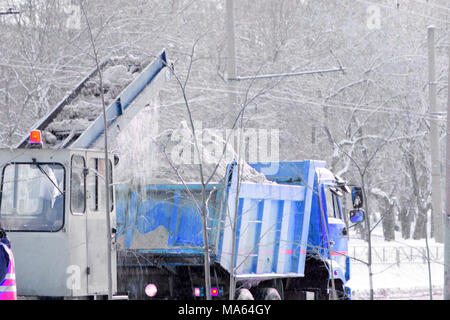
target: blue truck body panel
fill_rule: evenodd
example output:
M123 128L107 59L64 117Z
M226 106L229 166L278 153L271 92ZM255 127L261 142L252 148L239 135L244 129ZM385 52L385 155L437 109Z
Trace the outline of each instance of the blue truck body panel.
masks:
M279 276L304 276L306 253L313 253L320 256L325 260L333 259L335 277L344 280L349 279L346 264L347 238L342 235L343 223L340 209L338 217L330 218L325 205L323 214L320 210L317 189L324 193L324 185L332 183L330 172L325 169L325 163L321 161L308 160L293 162L276 162L277 172L266 175L267 179L277 183L240 183L239 188L239 198L236 203L237 187L237 178L230 165L223 183L207 186L207 193L210 198L208 205L209 244L212 249L212 262L218 263L229 272L234 264L236 277L246 279ZM150 253L175 256L203 255L202 222L196 206L182 185L151 185L136 191L124 186L116 186L117 237L124 248L136 250L141 253ZM188 185L190 191L199 202L201 198L201 185ZM269 163L249 163L253 168L261 172L266 168L275 166ZM232 225L236 222L236 237L234 261L232 261ZM328 248L327 234L333 242L332 248ZM326 199L323 193L321 198Z
M308 160L310 161L295 161L271 163L249 163L253 168L260 172L269 171L268 167L272 172L266 174L266 178L279 184L296 185L301 185L315 190L312 195L307 246L307 252L317 254L326 260L332 259L335 278L341 279L344 283L350 279L350 263L347 255L348 251L348 238L342 233L345 227L342 210L339 198L336 201L337 208L336 217L330 217L327 206L323 206L324 213L322 215L319 205L319 198L317 190L320 190L322 199L326 199L325 192L325 187L334 185L334 175L325 168L325 162ZM331 248L327 248L329 242L327 236L332 244ZM312 182L307 180L314 176Z
M146 187L139 191L133 190L126 186L116 186L117 237L123 248L142 250L148 252L169 253L202 252L203 243L201 218L194 203L182 185L156 185ZM197 185L189 185L189 188L199 202L201 186ZM215 213L216 202L210 204L210 212ZM214 186L208 186L207 191L211 191Z
M301 186L272 185L250 184L240 184L238 208L236 215L236 243L234 261L237 277L250 277L272 273L281 274L303 274L305 258L309 210L305 203L308 199L305 193L305 188ZM223 226L223 237L219 249L219 262L226 270L231 271L232 235L231 223L226 224L226 220L234 221L234 208L236 193L233 182L230 187L228 201L229 215L228 210L223 212L222 219L225 222Z

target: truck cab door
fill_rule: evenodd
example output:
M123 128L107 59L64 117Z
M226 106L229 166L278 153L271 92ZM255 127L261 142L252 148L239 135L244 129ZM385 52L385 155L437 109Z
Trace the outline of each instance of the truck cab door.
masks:
M79 295L87 295L87 271L87 253L86 230L86 209L87 205L86 200L86 153L83 151L72 151L70 159L69 186L69 200L67 213L67 221L70 221L68 233L69 233L73 247L71 251L78 268L74 274L78 277L71 279L70 286L73 292L77 289L81 291Z
M348 237L347 232L346 225L343 219L342 209L340 202L340 197L333 193L329 188L325 188L326 198L326 211L328 223L328 232L330 247L330 255L333 260L337 262L339 266L342 270L346 270L346 257L348 250ZM345 275L337 275L343 278Z
M115 251L112 247L112 270L108 270L108 238L112 239L111 232L107 227L107 223L105 179L105 163L104 156L100 153L87 152L86 156L88 173L87 174L86 232L87 254L87 260L88 294L108 294L108 273L113 272L113 293L115 290L115 281L116 277L115 266ZM112 185L109 190L109 199L111 218L111 228L115 228L114 219L114 196ZM112 166L110 160L110 180L112 183Z

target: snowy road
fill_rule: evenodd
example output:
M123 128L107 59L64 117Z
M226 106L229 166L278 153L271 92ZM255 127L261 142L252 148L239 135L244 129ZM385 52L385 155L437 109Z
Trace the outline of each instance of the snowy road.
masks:
M381 290L377 290L374 295L374 300L430 300L429 289L383 289ZM433 300L443 300L443 293L442 288L434 288L432 292ZM354 300L369 300L369 293L366 291L357 293L351 298Z
M443 300L443 294L444 270L443 259L443 245L430 240L430 270L428 270L424 248L424 240L405 240L398 236L396 241L385 242L380 234L373 237L373 264L372 268L374 295L374 300L429 300L429 271L431 275L432 291L432 300ZM357 300L364 300L369 299L369 279L367 265L352 259L351 266L351 278L348 284L352 289L352 299ZM350 239L349 255L364 261L367 261L367 245L364 241L357 239Z

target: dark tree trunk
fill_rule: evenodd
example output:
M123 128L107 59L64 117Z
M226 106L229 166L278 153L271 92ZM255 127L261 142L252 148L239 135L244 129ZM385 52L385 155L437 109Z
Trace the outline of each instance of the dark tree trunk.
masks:
M387 241L390 241L395 240L395 220L394 207L395 206L391 205L386 209L386 213L383 218L382 222L384 239Z
M412 223L411 215L412 217L411 211L413 211L404 207L400 209L399 218L401 226L401 230L402 238L405 239L409 239L411 235L411 221Z
M429 203L425 203L425 197L421 192L421 185L419 181L413 156L409 154L408 159L409 168L410 170L412 179L411 184L412 182L413 192L416 200L417 210L417 217L415 226L413 234L413 239L417 240L422 239L426 237L427 212L431 204Z
M424 239L426 235L425 230L426 232L426 211L425 213L421 210L419 210L416 221L416 223L413 235L413 239L416 240Z

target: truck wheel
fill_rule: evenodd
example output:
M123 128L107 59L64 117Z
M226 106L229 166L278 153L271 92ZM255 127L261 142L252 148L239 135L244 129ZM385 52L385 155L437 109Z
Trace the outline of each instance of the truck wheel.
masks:
M239 289L236 294L236 299L239 300L254 300L254 298L251 292L247 289L243 288L244 289Z
M277 290L274 288L263 288L261 294L261 295L263 298L263 300L281 300L281 297Z

